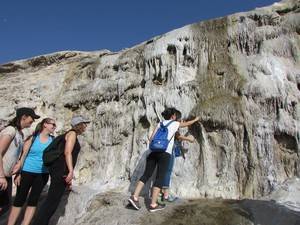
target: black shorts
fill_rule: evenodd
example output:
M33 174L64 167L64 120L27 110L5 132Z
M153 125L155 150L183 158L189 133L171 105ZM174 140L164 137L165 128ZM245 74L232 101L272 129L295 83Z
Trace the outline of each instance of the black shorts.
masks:
M155 187L162 188L164 184L164 179L167 173L171 158L171 154L170 154L166 152L151 152L147 158L146 161L146 165L144 173L140 179L141 182L146 183L152 175L156 167L157 167L157 171L156 178L153 185Z
M49 178L49 174L41 173L34 173L25 171L21 171L21 180L20 184L17 188L17 191L13 206L18 207L22 207L26 201L27 198L27 207L28 206L30 206L35 207L37 204L41 193Z
M6 177L7 182L8 184L6 189L4 190L0 190L0 208L4 208L8 206L10 206L10 204L12 193L12 177Z

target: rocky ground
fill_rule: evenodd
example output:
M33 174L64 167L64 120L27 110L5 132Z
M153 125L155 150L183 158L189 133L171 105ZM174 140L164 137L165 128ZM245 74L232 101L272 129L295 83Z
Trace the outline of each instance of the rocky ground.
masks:
M143 198L139 199L143 209L138 211L130 206L127 201L128 196L120 193L112 192L106 192L108 193L96 195L89 203L85 213L79 218L75 219L73 225L155 225L223 225L300 225L300 212L295 211L277 203L273 200L252 200L248 199L240 200L208 199L179 199L172 203L168 203L166 209L152 213L148 211L149 200ZM70 195L77 195L71 192L65 194L59 208L51 221L50 225L69 225L70 218L64 218L65 212L64 207L67 203ZM0 217L0 224L6 224L7 214Z
M82 225L90 224L97 225L170 225L168 224L177 225L251 225L255 224L266 225L300 225L300 213L289 209L284 206L278 205L274 201L254 200L242 200L200 199L195 199L191 200L185 199L180 199L176 202L168 204L166 209L158 212L150 213L147 208L150 202L141 197L142 209L137 211L128 205L127 200L128 197L118 193L107 193L98 195L91 201L86 214L75 222L75 224ZM53 222L52 224L61 224Z

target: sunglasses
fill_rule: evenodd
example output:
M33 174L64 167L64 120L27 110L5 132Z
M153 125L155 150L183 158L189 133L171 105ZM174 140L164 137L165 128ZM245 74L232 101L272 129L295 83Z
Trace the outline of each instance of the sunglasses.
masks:
M55 123L47 122L45 123L53 125L53 127L56 127L56 124Z

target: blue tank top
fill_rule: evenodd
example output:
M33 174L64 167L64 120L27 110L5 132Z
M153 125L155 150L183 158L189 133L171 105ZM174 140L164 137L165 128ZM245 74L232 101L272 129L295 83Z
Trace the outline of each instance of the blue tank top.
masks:
M54 137L49 136L47 142L43 143L40 141L40 135L38 135L35 139L29 150L29 151L25 160L24 163L22 170L27 172L38 173L49 173L47 168L43 165L43 158L42 160L43 153L47 146L52 142L53 138Z

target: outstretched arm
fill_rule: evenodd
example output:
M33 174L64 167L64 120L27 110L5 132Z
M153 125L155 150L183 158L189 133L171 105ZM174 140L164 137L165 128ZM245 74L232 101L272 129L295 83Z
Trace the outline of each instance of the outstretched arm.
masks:
M195 139L192 135L187 136L180 135L176 136L176 140L177 139L181 141L190 141L188 142L192 143L196 140Z
M192 120L188 121L180 122L180 127L186 127L191 125L200 120L200 117L197 117Z

